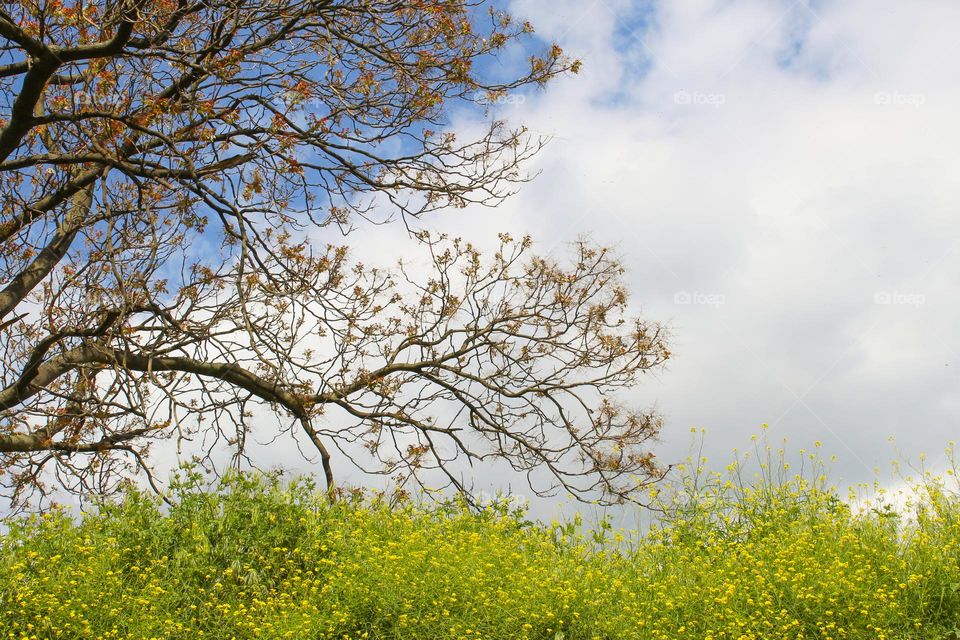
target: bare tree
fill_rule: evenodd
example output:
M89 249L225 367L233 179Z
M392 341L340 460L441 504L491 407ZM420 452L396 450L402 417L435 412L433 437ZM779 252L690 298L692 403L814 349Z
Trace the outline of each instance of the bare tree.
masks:
M448 131L451 105L482 104L578 67L555 46L529 58L529 68L499 81L498 52L522 45L532 28L479 1L295 0L21 0L0 9L0 324L0 479L16 505L44 492L48 477L75 491L109 491L125 474L140 471L153 480L147 448L153 441L173 439L207 453L224 444L246 456L254 406L271 406L287 432L307 437L318 450L331 489L334 446L367 470L415 478L422 469L436 468L463 489L451 461L501 458L520 470L545 469L553 481L542 486L623 499L658 472L645 445L659 428L655 416L627 411L609 394L668 357L660 327L626 319L619 264L605 252L580 243L569 267L529 255L529 241L507 239L488 262L463 241L420 235L432 272L422 282L404 269L382 271L351 262L347 248L319 241L326 227L350 232L359 218L380 222L473 203L496 205L526 178L519 168L544 142L491 118L486 134L464 143Z

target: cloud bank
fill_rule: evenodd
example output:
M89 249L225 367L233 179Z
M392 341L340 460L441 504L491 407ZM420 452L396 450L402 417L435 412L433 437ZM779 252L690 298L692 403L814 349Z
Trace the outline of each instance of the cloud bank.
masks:
M580 75L559 80L542 93L509 96L496 106L497 114L554 139L532 167L541 174L500 208L451 212L426 218L422 224L489 245L500 231L532 234L540 251L562 254L565 243L584 233L617 248L624 260L637 311L671 326L675 356L668 369L650 376L632 398L640 405L656 405L667 420L657 455L668 463L683 458L691 442L690 427L706 429L705 454L719 464L731 461L733 448L747 449L764 422L774 443L786 437L795 451L822 440L824 451L838 456L832 472L843 483L867 480L899 454L915 460L925 451L934 467L960 421L960 170L958 107L960 103L960 45L951 26L960 22L960 6L950 0L720 1L647 2L623 0L515 0L510 9L584 63ZM358 257L387 263L405 250L403 225L386 225L349 237ZM524 490L522 479L495 468L475 469L477 488ZM266 460L304 468L292 451L273 451ZM478 123L465 113L456 122L465 137ZM534 515L549 515L557 505L535 502ZM364 480L341 466L337 473L349 483ZM507 56L503 64L523 63Z
M499 107L501 114L556 138L537 162L541 175L498 211L449 216L440 224L452 232L481 235L491 228L531 233L547 251L583 232L617 247L624 257L637 306L648 317L671 323L676 356L670 367L637 391L637 402L656 403L668 420L659 456L668 460L684 455L691 427L706 427L708 454L728 460L731 447L746 447L764 422L775 440L786 436L798 449L819 440L837 457L836 475L850 481L868 478L895 456L889 437L907 457L928 451L933 461L956 431L960 409L960 199L957 107L960 102L959 44L951 28L960 18L960 5L946 0L903 3L888 1L784 2L752 0L660 2L521 0L511 8L584 62L582 74Z

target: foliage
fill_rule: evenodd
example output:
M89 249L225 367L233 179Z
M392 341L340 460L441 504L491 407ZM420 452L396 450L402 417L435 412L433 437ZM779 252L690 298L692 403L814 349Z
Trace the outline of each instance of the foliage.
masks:
M625 536L605 524L590 532L574 523L532 524L506 502L496 502L476 512L455 501L433 506L393 505L376 496L331 504L305 480L285 485L274 476L230 476L209 492L198 473L184 473L176 485L175 505L166 512L152 497L130 489L123 500L74 522L61 511L14 522L0 547L0 632L8 638L462 638L599 639L951 638L960 613L960 492L948 486L953 471L940 479L926 474L901 510L845 500L827 486L815 453L800 473L789 472L782 457L763 462L756 477L740 462L715 475L698 464L681 472L672 491L660 493L661 519L645 533Z
M359 224L402 218L407 225L431 210L498 204L528 178L523 165L546 141L500 119L497 103L579 68L556 45L534 39L533 28L487 0L197 0L24 0L0 9L0 493L18 509L43 508L52 488L103 495L137 472L153 480L152 445L238 466L255 462L264 443L285 439L316 454L331 492L335 473L349 465L415 484L429 470L461 491L464 464L495 459L523 473L538 473L533 491L605 492L611 501L625 500L660 475L647 446L660 426L655 415L620 405L614 393L669 357L660 327L629 316L620 263L611 253L579 242L568 261L533 256L529 239L505 237L491 255L481 256L472 242L417 233L408 264L371 266L356 259L343 235ZM469 137L457 138L453 122L461 112L484 124Z

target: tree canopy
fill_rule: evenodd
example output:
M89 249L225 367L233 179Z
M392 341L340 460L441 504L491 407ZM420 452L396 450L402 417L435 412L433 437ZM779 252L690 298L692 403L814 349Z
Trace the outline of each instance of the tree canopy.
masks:
M659 473L647 446L660 427L655 414L629 409L614 392L669 358L661 326L629 317L619 261L605 249L577 242L569 260L536 257L527 238L500 237L500 249L487 258L467 241L417 231L430 273L369 267L352 259L347 242L364 242L359 228L370 222L406 221L443 208L497 204L527 178L521 167L545 142L491 116L483 134L462 141L451 129L451 110L460 105L479 109L509 92L537 86L579 66L555 45L538 45L530 27L483 1L291 0L19 0L0 9L0 480L16 506L44 495L50 482L78 492L106 492L132 472L154 479L150 443L175 440L184 452L205 455L227 446L239 461L251 452L254 408L265 405L277 415L277 431L315 447L331 489L337 459L350 459L367 471L414 479L433 468L459 489L469 490L455 461L507 460L518 471L544 471L533 488L623 500ZM524 69L498 64L501 55L532 52Z

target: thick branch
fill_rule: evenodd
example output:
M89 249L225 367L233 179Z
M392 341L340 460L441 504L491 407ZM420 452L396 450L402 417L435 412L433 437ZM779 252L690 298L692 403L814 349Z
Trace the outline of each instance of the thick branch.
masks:
M0 293L0 318L4 317L16 308L19 303L32 291L35 286L45 278L67 253L91 208L93 200L93 190L91 185L77 194L63 222L55 233L52 240L28 266L15 277Z
M308 412L299 397L275 383L265 379L235 364L206 362L186 357L154 357L150 355L92 345L84 345L62 353L35 368L35 373L29 381L18 382L0 390L0 410L12 409L33 396L60 377L82 366L97 365L106 367L115 366L132 371L175 371L214 378L243 389L266 401L280 404L302 421L309 420ZM50 449L49 443L44 443L42 434L31 435L0 435L0 452L29 451Z

